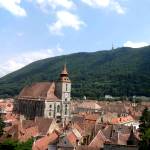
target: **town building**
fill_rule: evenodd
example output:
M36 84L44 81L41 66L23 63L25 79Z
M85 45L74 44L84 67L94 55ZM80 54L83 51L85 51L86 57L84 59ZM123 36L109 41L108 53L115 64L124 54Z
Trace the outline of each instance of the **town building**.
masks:
M70 109L71 89L71 83L66 66L65 64L64 67L62 71L58 80L59 81L53 82L44 82L34 83L23 88L19 95L18 96L15 100L15 107L14 107L17 114L20 114L21 118L24 119L35 119L35 117L55 118L58 121L66 122L69 121L70 117Z

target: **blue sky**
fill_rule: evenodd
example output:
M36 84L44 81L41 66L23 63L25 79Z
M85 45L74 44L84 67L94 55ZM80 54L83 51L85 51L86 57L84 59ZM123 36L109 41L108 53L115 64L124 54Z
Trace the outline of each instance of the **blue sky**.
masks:
M124 46L135 47L140 47L149 45L150 41L150 0L0 0L0 71L0 77L5 75L22 67L36 60L54 56L82 51L88 51L107 50L111 49L113 43L115 48Z

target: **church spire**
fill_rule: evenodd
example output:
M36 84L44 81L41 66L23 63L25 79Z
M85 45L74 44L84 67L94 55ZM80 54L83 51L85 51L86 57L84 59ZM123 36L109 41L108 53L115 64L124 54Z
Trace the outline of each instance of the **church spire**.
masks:
M69 78L67 68L65 63L64 66L64 67L60 75L60 81L65 82L70 82L70 79Z
M64 67L61 73L61 76L68 76L68 73L67 68L65 63L64 66Z

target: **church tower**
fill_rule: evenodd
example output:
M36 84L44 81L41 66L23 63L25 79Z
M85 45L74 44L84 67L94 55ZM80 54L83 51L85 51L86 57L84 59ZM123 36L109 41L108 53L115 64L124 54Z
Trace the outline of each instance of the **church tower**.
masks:
M56 92L57 96L61 99L61 118L63 123L66 122L68 122L70 117L70 107L71 91L71 81L70 81L67 69L66 64L65 64L63 69L60 75L59 79L57 83L57 88Z

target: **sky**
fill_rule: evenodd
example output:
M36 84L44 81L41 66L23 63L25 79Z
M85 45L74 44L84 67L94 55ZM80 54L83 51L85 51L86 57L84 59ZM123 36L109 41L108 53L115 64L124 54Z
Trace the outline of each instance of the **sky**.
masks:
M146 46L150 44L150 0L0 0L0 77L1 77L22 67L34 61L54 56L79 52L83 51L90 52L101 50L110 50L113 42L115 48L124 46L129 47L134 47L136 48Z

